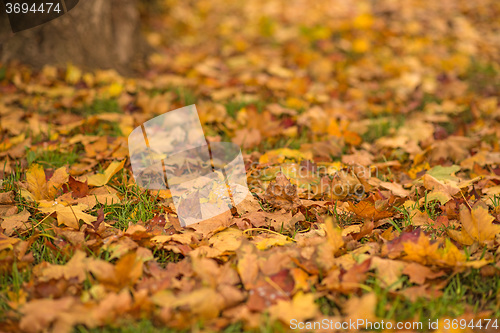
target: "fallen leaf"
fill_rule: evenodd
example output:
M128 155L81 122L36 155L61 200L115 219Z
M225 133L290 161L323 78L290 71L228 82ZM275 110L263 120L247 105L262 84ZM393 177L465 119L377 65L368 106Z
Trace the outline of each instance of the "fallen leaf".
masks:
M310 293L306 294L300 291L293 297L292 301L279 300L276 305L274 305L269 308L269 312L272 319L279 319L284 323L289 324L293 318L299 322L303 322L307 319L311 319L315 317L318 313L318 309L315 299L314 295Z
M55 203L50 207L40 208L40 211L44 213L56 213L57 217L58 225L65 225L75 229L79 229L79 221L81 220L93 227L92 222L96 221L97 217L83 212L83 210L88 209L88 205L80 204L73 206L66 206L60 203Z
M125 161L125 160L120 161L122 162L114 161L108 166L104 172L105 173L100 173L92 175L91 176L87 177L87 182L89 186L102 186L107 184L113 176L123 168Z
M291 184L289 179L287 179L281 172L276 176L276 180L269 184L263 197L264 199L274 206L281 208L290 209L297 208L300 204L300 200L297 193L297 187Z
M392 212L386 211L380 211L376 209L374 204L368 201L361 201L356 204L349 202L349 209L358 216L365 219L370 219L374 221L393 216Z
M364 295L360 297L355 296L350 298L344 306L343 310L346 315L346 319L356 322L359 319L364 319L365 322L370 321L372 322L376 320L375 310L377 302L377 298L376 294L372 292Z
M423 265L416 263L409 263L405 268L404 266L403 274L408 275L410 282L415 283L421 285L425 283L426 279L431 280L443 276L445 273L442 271L435 272L429 268Z
M464 204L460 208L460 221L464 230L471 239L480 243L483 243L494 239L496 235L500 233L500 225L493 224L494 219L495 218L488 213L488 207L483 202L479 201L469 210Z
M73 280L80 283L86 279L86 274L88 270L87 264L86 257L85 253L81 251L77 251L69 261L64 265L51 264L44 262L34 267L33 273L37 276L40 281L48 281L52 279L60 279Z
M325 226L327 238L328 243L332 246L333 251L333 255L341 248L343 247L344 243L342 236L342 231L338 226L334 227L333 219L332 217L328 217L325 221Z
M68 184L69 188L72 192L73 198L76 198L74 199L85 197L88 193L89 189L87 180L86 182L82 182L75 180L71 175L69 178Z
M31 165L26 174L27 186L27 191L30 193L24 194L29 199L38 201L41 200L53 200L59 192L63 184L65 184L68 180L68 175L65 166L56 170L50 179L46 181L45 173L41 165L35 163Z
M27 222L31 215L25 208L23 211L17 214L12 215L3 217L3 221L0 222L1 227L5 229L4 233L8 236L11 236L14 232L19 231L23 231L27 230L29 226Z
M292 243L289 239L289 238L283 235L279 234L273 234L275 233L271 234L260 235L254 238L253 241L256 245L257 249L261 250L265 250L273 246L283 246L283 245Z

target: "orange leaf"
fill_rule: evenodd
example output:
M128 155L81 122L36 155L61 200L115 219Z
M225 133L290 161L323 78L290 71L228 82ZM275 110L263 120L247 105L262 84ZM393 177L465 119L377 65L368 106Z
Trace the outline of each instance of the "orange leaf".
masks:
M357 204L353 204L352 202L349 202L349 209L353 212L358 216L362 218L369 219L375 221L392 216L393 213L386 211L380 211L375 208L374 204L368 201L362 201Z

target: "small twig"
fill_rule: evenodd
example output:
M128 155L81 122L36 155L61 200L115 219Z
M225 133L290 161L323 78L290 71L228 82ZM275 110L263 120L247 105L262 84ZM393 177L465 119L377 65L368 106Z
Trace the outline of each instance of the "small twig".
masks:
M465 202L469 208L471 211L472 209L472 208L469 204L467 200L463 194L461 190L460 192Z
M35 225L31 228L34 229L37 227L47 219L52 213L50 213L46 216ZM21 235L28 232L28 230L26 230L22 232Z
M288 296L286 292L277 284L270 278L267 275L264 280L268 283L280 293L284 296Z

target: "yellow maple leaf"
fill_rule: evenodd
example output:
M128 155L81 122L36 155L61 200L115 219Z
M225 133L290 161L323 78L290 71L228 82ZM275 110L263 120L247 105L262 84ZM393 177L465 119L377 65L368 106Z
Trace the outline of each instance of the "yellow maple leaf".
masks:
M88 206L80 204L73 206L66 206L60 203L56 203L58 204L53 204L53 206L40 208L40 211L46 213L52 213L56 212L57 215L58 225L65 225L75 229L79 229L79 221L81 220L88 224L90 224L98 219L96 217L91 215L83 212L84 209L88 209Z
M115 161L110 164L104 172L89 176L87 179L89 187L90 186L102 186L108 183L111 178L119 171L123 168L125 161L125 160L120 161L122 162Z
M241 245L242 231L238 229L233 228L229 228L215 234L209 239L209 243L212 247L217 249L223 252L230 251L234 251L238 249Z
M488 209L485 203L479 200L470 210L465 206L461 206L460 211L460 219L463 229L472 239L481 243L487 241L494 240L496 234L500 233L500 225L493 224L494 217L488 213Z
M46 186L47 194L48 198L55 198L58 192L62 185L68 182L69 176L67 172L66 171L66 167L61 167L56 170L51 178L47 181Z
M26 174L27 183L28 187L28 191L33 195L33 200L39 200L44 198L44 195L46 183L45 174L42 166L37 164L32 164L28 170Z
M279 300L276 304L269 308L269 312L272 319L279 319L285 323L289 323L293 318L299 322L303 322L307 319L314 318L318 314L318 310L317 305L314 301L314 295L309 293L310 294L305 294L300 291L294 296L292 301Z
M403 244L404 251L407 255L403 259L420 263L424 265L435 265L449 267L461 266L479 268L489 263L487 260L481 260L467 261L465 254L461 251L448 239L445 240L444 244L439 241L431 242L429 237L422 232L421 232L417 241L408 241Z
M66 167L62 167L57 169L48 182L46 178L44 170L42 166L37 164L32 164L26 173L27 185L27 192L22 190L21 194L26 198L33 201L39 201L45 199L54 199L60 189L68 180L69 176L66 171Z
M429 238L424 233L420 233L419 237L417 242L406 242L403 244L405 253L407 254L403 259L421 263L425 265L431 264L439 260L441 256L439 255L438 251L439 243L437 242L431 244Z

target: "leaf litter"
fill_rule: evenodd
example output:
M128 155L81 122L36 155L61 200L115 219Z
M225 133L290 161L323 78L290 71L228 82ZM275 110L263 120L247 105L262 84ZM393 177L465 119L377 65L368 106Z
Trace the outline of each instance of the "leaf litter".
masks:
M202 322L205 329L216 332L239 322L243 329L259 330L269 320L285 327L294 320L425 320L425 316L481 318L498 316L498 289L484 301L465 303L462 312L417 313L388 316L383 302L420 302L443 296L455 277L479 273L482 282L493 281L500 268L500 155L498 143L500 104L500 46L498 38L500 8L497 2L486 0L474 4L450 0L420 5L418 1L343 2L320 1L312 5L299 1L256 1L248 2L167 1L176 10L151 14L148 40L161 50L149 59L150 70L139 78L125 78L110 70L85 72L69 64L65 69L46 66L39 73L19 64L7 66L0 82L1 165L0 222L0 271L3 277L0 298L0 327L1 331L68 332L81 325L91 329L146 318L175 329L190 329ZM147 191L136 187L131 173L126 137L135 127L158 114L196 102L209 141L231 140L242 147L252 195L225 216L185 228L180 227L169 191ZM98 107L103 99L117 104L120 114ZM88 114L89 105L99 109Z

